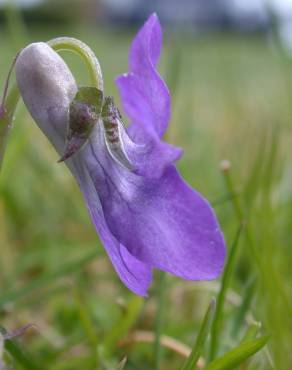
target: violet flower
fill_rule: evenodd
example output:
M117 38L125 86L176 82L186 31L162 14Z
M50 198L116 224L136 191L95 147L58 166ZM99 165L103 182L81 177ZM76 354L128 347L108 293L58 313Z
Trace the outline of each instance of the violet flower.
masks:
M114 267L124 284L136 294L145 295L151 282L153 268L160 269L185 279L194 280L207 280L216 278L220 273L224 263L225 251L224 239L213 210L205 199L183 181L173 163L181 156L182 151L160 140L167 129L170 117L170 96L166 86L156 69L161 47L161 29L157 16L153 13L135 37L130 50L129 61L130 72L117 78L116 82L119 89L124 110L131 123L126 131L115 108L108 111L117 130L111 141L113 148L109 147L109 142L106 138L108 128L104 122L105 117L99 118L86 144L66 162L79 184L95 227ZM16 77L22 97L33 118L61 155L65 145L69 106L77 91L76 82L65 62L46 43L36 43L28 46L20 53L16 65ZM118 139L121 146L119 154L114 145ZM128 167L126 162L130 163L132 168ZM117 160L120 155L125 157Z

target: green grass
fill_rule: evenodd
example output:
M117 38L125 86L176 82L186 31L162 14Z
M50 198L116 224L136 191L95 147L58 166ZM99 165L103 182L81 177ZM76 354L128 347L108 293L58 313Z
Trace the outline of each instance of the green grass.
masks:
M247 334L252 346L266 339L256 339L259 333L250 329L254 320L262 322L261 333L271 335L267 347L239 368L288 370L292 365L292 268L292 190L291 186L292 102L292 62L262 38L243 38L223 35L198 39L166 38L160 71L168 80L173 97L173 113L167 140L184 148L185 154L178 165L185 179L213 203L230 249L242 219L247 222L240 238L229 281L221 307L220 320L216 325L216 349L218 356L235 349ZM6 349L4 358L7 363L14 363L15 369L27 369L27 361L40 370L90 370L100 368L115 369L126 354L128 358L125 370L154 369L154 343L134 343L129 335L134 331L155 331L157 278L146 300L136 299L119 281L110 264L91 223L77 186L66 168L56 162L58 158L21 104L10 137L0 181L0 323L9 331L34 322L39 329L31 329L14 341L24 354L25 363ZM190 346L194 343L210 299L219 291L221 281L206 283L186 282L167 275L164 302L162 333ZM103 29L30 29L30 40L44 40L63 35L78 37L91 46L99 58L103 70L106 93L118 97L113 78L127 70L127 52L132 33L115 32ZM0 36L1 49L0 76L2 83L16 49L8 34L2 32ZM161 369L180 369L186 360L173 350L165 349L160 354ZM65 55L81 84L87 81L86 71L77 57ZM228 179L223 175L219 165L223 158L232 162ZM208 344L201 355L208 360Z

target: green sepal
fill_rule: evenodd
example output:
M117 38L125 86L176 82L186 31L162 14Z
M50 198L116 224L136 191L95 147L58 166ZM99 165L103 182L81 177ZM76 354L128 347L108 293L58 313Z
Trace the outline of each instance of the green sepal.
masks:
M66 147L64 153L58 162L61 162L67 159L76 153L87 141L95 125L98 121L100 117L103 103L103 92L95 87L79 87L77 92L69 107L69 123Z
M78 88L78 91L75 96L71 104L75 102L84 103L92 106L96 114L100 115L102 109L103 101L103 92L97 88L95 87L91 87L83 86Z
M87 135L91 132L94 125L100 116L101 114L103 99L103 92L95 87L79 87L78 91L70 105L69 112L69 128L72 134L78 133L80 135Z

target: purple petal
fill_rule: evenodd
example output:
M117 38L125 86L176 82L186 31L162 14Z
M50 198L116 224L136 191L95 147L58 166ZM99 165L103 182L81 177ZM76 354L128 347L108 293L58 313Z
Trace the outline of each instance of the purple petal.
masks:
M146 143L138 144L132 141L128 135L121 121L118 120L117 123L119 125L121 134L121 139L124 144L124 146L127 156L135 169L135 173L146 177L153 178L157 178L161 177L166 167L171 163L179 159L182 154L182 150L167 143L163 142L159 140L150 140Z
M160 23L157 14L153 13L144 24L139 31L133 40L129 54L129 65L130 71L138 75L147 74L149 68L149 64L155 67L158 61L162 44L162 33Z
M105 219L110 231L127 249L130 254L152 267L161 269L186 279L196 280L216 278L220 273L223 266L225 254L224 239L213 211L207 201L184 182L174 167L170 166L165 170L161 178L156 179L139 176L125 169L113 161L105 149L102 133L96 133L95 137L90 142L91 153L87 152L86 159L87 167L99 196Z
M167 127L170 117L170 99L169 92L167 87L155 68L160 53L161 45L161 28L156 14L152 14L138 33L132 44L129 56L130 72L117 78L116 83L119 89L124 110L131 122L129 129L129 133L135 141L144 142L149 140L149 138L160 138L164 133Z
M147 296L147 290L152 280L152 268L148 265L140 261L136 258L113 236L106 223L105 220L102 207L97 193L91 178L86 169L83 165L84 161L82 158L75 158L73 161L73 169L72 171L78 181L86 202L90 214L94 225L114 267L120 278L127 287L135 293L142 296Z

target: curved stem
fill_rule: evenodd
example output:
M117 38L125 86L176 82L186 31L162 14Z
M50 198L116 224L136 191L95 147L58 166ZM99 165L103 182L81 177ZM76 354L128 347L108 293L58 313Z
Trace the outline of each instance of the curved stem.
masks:
M164 317L166 306L166 279L167 277L165 271L159 271L158 289L157 296L157 308L155 324L155 331L156 337L155 335L154 350L154 354L155 370L161 370L161 364L163 356L163 352L161 344L161 338L163 330L164 324Z
M16 84L14 84L6 98L0 105L0 172L2 165L5 151L8 137L16 108L20 97L20 93Z
M93 51L86 44L79 40L74 38L66 37L61 37L50 40L46 43L50 46L56 51L60 51L65 50L71 51L79 55L85 62L89 70L91 80L95 87L96 87L103 92L103 79L101 70L99 62Z

